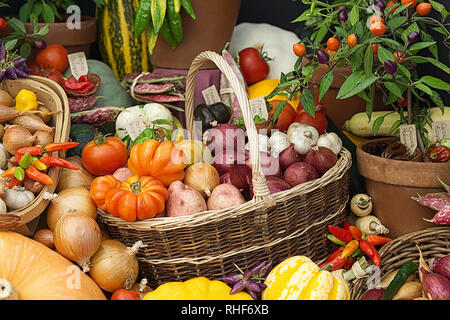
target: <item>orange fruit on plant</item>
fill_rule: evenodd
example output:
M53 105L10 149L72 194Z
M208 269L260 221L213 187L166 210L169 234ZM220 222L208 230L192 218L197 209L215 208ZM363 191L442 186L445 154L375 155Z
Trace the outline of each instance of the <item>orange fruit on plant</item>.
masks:
M381 22L384 23L384 22L383 18L379 15L375 15L377 14L373 15L370 18L370 24L373 24L377 22Z
M406 58L407 58L407 54L405 53L401 54L403 53L399 51L397 51L393 53L394 57L394 61L399 63L403 63Z
M372 50L374 54L377 54L378 52L378 46L380 45L376 44L371 44Z
M330 37L327 41L327 48L331 51L336 51L338 50L340 46L340 41L333 37Z
M419 3L416 8L416 12L421 16L427 16L431 11L431 7L432 7L430 3Z
M411 3L409 7L407 8L411 9L414 8L417 4L417 0L401 0L401 4L404 5L409 4L407 3Z
M302 57L305 53L306 52L306 48L303 44L299 43L297 43L293 45L293 50L296 56Z
M384 23L379 21L380 22L376 22L372 24L371 24L369 28L371 33L375 36L379 36L384 35L386 31L386 27Z
M350 47L354 47L358 43L358 39L357 35L353 33L354 34L350 34L347 39L347 42Z
M386 6L387 7L391 7L392 5L392 9L390 10L390 14L393 14L398 7L398 5L396 1L389 1Z

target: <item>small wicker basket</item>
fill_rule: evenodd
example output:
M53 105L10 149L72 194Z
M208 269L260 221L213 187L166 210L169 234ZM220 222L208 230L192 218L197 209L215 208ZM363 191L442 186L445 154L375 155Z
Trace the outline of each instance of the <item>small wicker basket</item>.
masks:
M213 61L228 79L239 100L249 139L253 186L255 195L253 199L239 206L223 210L202 212L190 216L174 217L161 217L133 222L128 222L100 210L98 218L114 239L119 240L130 246L140 239L147 246L138 252L138 258L142 275L148 278L150 287L173 281L184 281L197 276L202 276L212 279L219 279L228 274L236 272L234 263L243 269L247 269L262 261L267 260L278 263L292 255L303 254L316 261L324 258L332 248L330 242L325 238L328 224L340 224L344 221L349 195L351 156L349 150L343 149L337 164L321 178L275 194L270 194L265 177L261 172L260 157L258 150L258 137L245 90L240 84L232 69L220 55L209 51L199 54L193 61L187 77L186 110L187 129L190 133L194 132L193 112L194 108L193 98L196 73L205 62Z
M418 265L419 261L419 252L416 245L418 245L424 257L427 262L431 259L445 256L450 254L450 227L434 227L403 235L395 239L382 247L379 251L381 259L381 277L391 272L397 270L404 262L413 261ZM351 292L352 300L360 300L367 289L367 278L360 278L351 283Z
M70 115L67 97L62 87L52 80L38 76L31 76L27 79L5 80L0 84L0 88L7 91L13 97L22 89L26 89L36 93L39 102L43 103L51 112L56 111L60 111L60 113L52 115L49 125L55 127L55 142L64 142L68 141L70 129ZM19 217L20 221L14 221L14 228L8 228L28 236L33 234L37 226L38 218L48 205L49 201L44 199L45 192L53 193L59 180L60 168L52 167L47 174L56 182L54 186L46 185L31 203L26 207L7 213ZM61 152L58 156L64 156L65 152Z

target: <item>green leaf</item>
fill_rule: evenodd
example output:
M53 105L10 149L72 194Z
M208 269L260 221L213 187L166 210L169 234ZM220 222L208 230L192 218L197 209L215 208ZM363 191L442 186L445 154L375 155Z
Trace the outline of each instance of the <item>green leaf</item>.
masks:
M375 120L372 127L372 131L374 136L376 136L380 128L384 121L385 117L383 116L376 118Z
M432 91L429 87L422 83L418 82L419 83L415 83L415 87L420 90L431 96L432 95Z
M32 48L31 47L29 43L23 43L20 47L19 51L21 56L25 58L28 57L31 53Z
M339 92L337 98L340 99L345 99L353 96L365 89L378 80L378 77L374 76L372 76L368 77L363 74L363 81L356 84L357 85L352 86L348 92L341 93L341 89Z
M396 29L406 22L407 22L407 17L405 16L397 16L399 17L395 17L389 20L388 23L389 28L394 29Z
M447 17L449 14L449 13L444 6L436 1L430 0L429 1L429 2L435 10L439 12L443 17Z
M36 14L38 17L42 12L43 8L43 4L42 2L38 2L33 5L32 12Z
M408 3L404 5L401 5L397 8L393 14L393 16L399 15L400 14L408 8L408 7L412 4Z
M14 39L7 41L5 44L5 46L6 50L10 51L14 49L14 48L17 44L18 43L18 39Z
M374 102L375 88L373 84L370 88L368 99L366 105L366 113L370 122L371 118ZM363 90L362 92L364 92Z
M351 66L353 72L358 71L361 66L363 63L363 59L359 52L354 52L349 58Z
M360 71L356 71L358 72L354 72L349 76L347 78L342 85L338 93L337 98L341 96L345 95L357 84L361 82L362 82L365 77L365 76L364 72Z
M419 32L421 31L417 23L412 23L402 34L401 36L404 42L404 43L408 43L408 36L413 32Z
M307 78L311 78L311 76L312 76L315 69L315 67L311 65L306 65L308 66L303 67L301 73Z
M29 19L33 26L33 33L37 33L38 31L38 16L33 12L32 14L31 12Z
M359 20L359 7L355 5L350 12L348 16L351 24L353 27Z
M439 68L445 72L449 74L450 74L450 68L436 59L429 57L417 56L413 56L415 57L410 57L405 59L417 63L431 63L435 66Z
M409 70L402 64L397 64L398 69L409 81L411 78L411 74Z
M418 81L420 81L433 88L446 91L450 91L450 84L442 80L432 76L424 76Z
M320 9L316 8L315 8L312 13L311 10L306 10L298 17L292 21L292 23L299 22L301 22L309 20L310 18L318 16L320 13Z
M381 41L389 47L395 50L403 47L400 43L392 39L388 38L380 38Z
M440 108L443 113L444 113L445 109L445 105L444 105L443 101L438 92L432 90L432 95L430 95L431 100Z
M23 22L27 22L29 18L32 11L32 2L27 2L19 8L19 19Z
M16 18L12 18L8 20L8 23L12 29L20 33L21 34L25 35L27 32L25 26L23 22Z
M308 89L304 89L301 94L300 97L300 103L302 104L304 111L305 111L314 118L315 118L315 103L314 96L311 90Z
M44 2L42 6L42 13L43 21L46 23L54 23L55 21L55 15L52 9L49 5Z
M273 120L275 124L279 116L283 110L287 103L287 101L285 100L283 101L282 101L278 104L274 113L274 118Z
M324 22L319 29L316 35L315 36L314 41L317 42L322 42L323 38L324 39L328 32L329 23Z
M383 82L384 86L395 96L398 98L403 98L403 95L401 90L395 83L391 82Z
M319 89L319 100L320 102L329 89L334 79L334 72L331 70L322 78Z
M381 64L384 64L385 61L388 60L394 61L394 58L393 53L382 46L380 45L378 49L378 57Z
M437 43L433 41L434 42L419 42L412 45L411 46L409 49L410 52L414 54L418 52L420 50L424 48L430 47L431 46Z
M368 77L369 76L373 74L373 50L370 44L367 47L365 54L364 61L364 67L365 73Z
M389 133L391 134L397 130L398 128L402 123L402 121L401 120L397 120L397 122L396 120L390 129Z
M43 26L37 33L38 36L44 36L48 34L49 30L49 26L47 25Z
M448 37L449 33L449 31L445 28L441 26L432 28L434 30L437 32L438 32Z

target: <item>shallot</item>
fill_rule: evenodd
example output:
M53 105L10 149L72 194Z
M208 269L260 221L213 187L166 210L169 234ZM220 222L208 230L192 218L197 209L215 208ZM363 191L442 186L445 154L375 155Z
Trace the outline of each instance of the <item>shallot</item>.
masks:
M443 276L450 280L450 255L447 255L437 260L432 266L432 271Z
M33 239L41 243L51 249L53 249L55 248L54 241L54 236L52 231L48 229L41 229L35 233L33 237Z
M425 296L431 300L450 300L450 281L446 278L440 274L434 273L427 271L424 267L420 267L420 272L422 277L422 281L423 289Z
M311 165L307 163L303 162L295 162L286 169L284 173L284 180L288 183L293 187L298 185L318 178L318 174L315 168Z
M291 143L288 148L284 149L279 155L279 162L282 169L285 170L292 164L296 162L300 162L302 161L302 157L296 152L294 148L296 146L292 143Z
M306 156L305 162L313 166L317 171L320 177L322 176L331 168L337 163L338 159L336 155L332 150L325 147L313 146Z

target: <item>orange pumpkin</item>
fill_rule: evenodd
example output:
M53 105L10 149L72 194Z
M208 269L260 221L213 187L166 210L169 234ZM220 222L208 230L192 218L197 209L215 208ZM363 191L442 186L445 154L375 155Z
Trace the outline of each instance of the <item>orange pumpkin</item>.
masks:
M137 219L139 220L151 218L165 211L165 202L168 198L168 191L160 181L152 177L146 176L141 177L135 176L131 176L117 188L113 188L108 191L105 196L105 202L107 211L114 216L119 217L127 221L133 222Z
M112 189L119 188L121 184L121 182L111 175L107 175L105 176L101 176L94 179L91 184L90 190L90 194L92 199L95 203L98 208L104 211L108 210L106 209L105 199L106 193Z
M128 163L128 167L133 174L139 176L150 176L162 182L164 186L168 187L173 181L183 181L185 173L184 170L186 166L184 162L183 151L176 148L173 142L169 141L165 141L161 143L156 140L151 139L141 143L137 144L132 147Z

